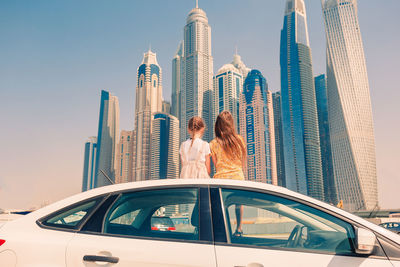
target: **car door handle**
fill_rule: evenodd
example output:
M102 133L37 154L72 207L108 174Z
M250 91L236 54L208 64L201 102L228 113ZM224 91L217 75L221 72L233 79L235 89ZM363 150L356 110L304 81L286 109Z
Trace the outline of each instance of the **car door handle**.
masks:
M118 257L105 256L91 255L85 255L83 258L84 261L93 262L101 262L114 263L118 263L119 259Z
M240 266L236 265L233 267L263 267L265 266L259 263L249 263L249 264L245 266Z

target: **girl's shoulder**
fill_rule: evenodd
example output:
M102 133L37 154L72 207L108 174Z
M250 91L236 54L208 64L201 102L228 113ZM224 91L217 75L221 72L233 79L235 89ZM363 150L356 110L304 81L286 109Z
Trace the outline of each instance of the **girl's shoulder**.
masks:
M201 139L199 139L199 143L201 147L209 147L210 145L208 142Z
M213 149L217 148L219 145L219 144L216 138L214 138L210 143L210 148Z
M187 140L182 142L181 145L181 147L187 146L185 145L192 140L188 139Z

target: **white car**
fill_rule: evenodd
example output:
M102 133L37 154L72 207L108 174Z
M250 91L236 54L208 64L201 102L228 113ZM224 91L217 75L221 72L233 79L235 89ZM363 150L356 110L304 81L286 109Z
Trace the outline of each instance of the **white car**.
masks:
M251 266L255 267L288 266L292 267L311 266L363 266L386 267L400 266L400 236L351 214L322 202L280 187L255 182L211 179L183 180L176 179L128 183L108 186L81 193L43 208L14 221L7 223L0 228L0 266L134 266L211 266L228 267ZM175 225L168 230L161 230L151 225L154 217L168 217ZM238 222L242 224L242 231L236 231Z

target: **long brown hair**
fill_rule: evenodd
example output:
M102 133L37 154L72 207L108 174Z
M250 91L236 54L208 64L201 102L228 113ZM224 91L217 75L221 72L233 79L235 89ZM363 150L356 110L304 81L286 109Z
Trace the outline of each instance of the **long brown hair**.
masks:
M205 124L202 118L198 117L193 117L189 120L188 125L188 130L192 132L193 136L192 135L192 140L191 145L193 145L194 139L194 135L198 132L202 131L205 127Z
M238 135L236 131L234 122L232 114L228 111L222 111L218 116L216 120L215 127L215 134L218 142L221 144L224 151L230 159L236 159L245 160L246 156L246 150L245 146Z

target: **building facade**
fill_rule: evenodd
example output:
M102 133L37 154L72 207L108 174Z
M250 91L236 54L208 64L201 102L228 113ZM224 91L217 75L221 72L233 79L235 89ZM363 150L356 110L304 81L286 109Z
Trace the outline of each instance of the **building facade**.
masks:
M213 115L212 122L215 122L218 114L225 110L231 112L234 118L235 123L237 132L239 132L239 98L242 91L243 85L243 76L241 72L232 64L226 64L220 68L217 73L214 77L214 98Z
M212 110L213 92L213 59L211 55L211 28L208 23L208 19L205 12L196 5L196 7L189 12L184 29L184 44L182 64L183 72L183 77L181 85L180 98L180 116L179 120L181 125L180 130L180 142L186 140L189 136L187 129L187 125L190 118L194 116L199 116L203 118L207 127L203 137L204 140L211 141L213 134Z
M144 54L143 60L137 71L136 101L135 108L135 121L136 141L137 139L135 150L135 180L138 181L146 180L150 179L150 156L151 136L152 130L151 126L152 116L153 113L162 111L162 71L156 59L156 54L149 50L149 51Z
M273 104L274 116L275 138L276 155L277 169L277 173L278 185L281 186L286 187L285 172L284 158L283 137L282 127L281 110L281 95L280 91L272 93Z
M115 177L116 161L115 163L117 143L119 138L119 105L118 98L110 94L109 92L102 90L101 93L101 98L97 144L97 148L95 170L95 187L99 187L111 184L115 182Z
M85 143L84 156L84 166L83 171L82 188L82 192L89 190L94 188L95 184L94 182L95 174L96 153L97 149L97 137L93 136L88 139L89 140Z
M372 210L378 206L378 199L375 146L372 111L366 64L357 11L357 0L323 0L322 5L327 43L327 81L329 124L333 163L333 172L339 200L343 200L344 208L352 211L365 209Z
M284 154L286 188L323 200L324 198L320 145L316 102L312 66L311 50L309 44L305 5L303 0L287 0L286 5L283 28L281 32L280 62L281 70L281 103L283 132Z
M180 110L181 112L180 103L181 99L180 98L181 86L182 82L181 81L183 77L182 73L183 69L182 68L183 53L184 45L182 40L179 44L178 48L172 61L172 81L171 108L171 114L176 117L180 119Z
M169 101L164 101L166 100L162 101L162 112L164 113L171 114L171 105Z
M116 171L116 183L122 183L135 181L134 176L134 166L135 156L134 151L136 144L136 135L134 130L130 131L122 130L120 136L120 138L117 149L117 155L116 162L117 166Z
M152 123L153 130L151 144L151 179L174 179L179 178L179 122L176 117L165 113L154 113Z
M325 201L329 203L336 204L338 203L337 197L336 188L334 180L333 167L331 147L330 138L329 128L328 107L327 91L326 82L326 76L323 74L318 76L314 78L315 84L316 96L317 104L318 118L320 141L321 156L322 168L324 183Z
M266 80L258 70L252 70L247 76L244 83L243 90L240 97L240 133L245 139L247 147L247 168L244 170L246 179L251 181L255 181L277 185L276 153L275 144L275 135L272 99L272 95L268 88Z

